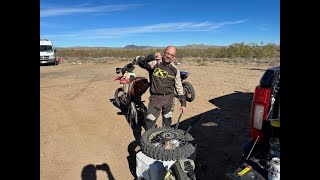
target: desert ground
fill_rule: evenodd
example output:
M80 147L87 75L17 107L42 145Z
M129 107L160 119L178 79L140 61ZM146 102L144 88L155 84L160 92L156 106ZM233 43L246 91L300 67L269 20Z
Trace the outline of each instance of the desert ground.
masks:
M113 103L115 89L121 86L118 82L112 80L118 75L114 72L116 67L122 67L129 62L119 61L104 63L62 63L56 66L40 66L40 180L97 180L112 179L127 180L135 178L135 157L137 144L134 137L132 128L128 124L123 113ZM179 128L186 130L191 123L196 121L189 133L195 138L197 145L196 173L197 179L203 180L212 179L223 179L225 173L234 171L239 164L243 145L249 140L250 121L250 108L254 90L265 70L272 66L267 63L235 63L215 61L211 63L203 64L189 62L182 63L178 66L180 70L192 72L187 80L193 85L196 92L195 101L187 103L187 108L180 120ZM173 126L177 122L180 104L176 98L175 110L173 117ZM149 77L146 71L137 66L135 71L138 76ZM142 98L147 106L149 94L148 90ZM161 126L161 117L156 123Z

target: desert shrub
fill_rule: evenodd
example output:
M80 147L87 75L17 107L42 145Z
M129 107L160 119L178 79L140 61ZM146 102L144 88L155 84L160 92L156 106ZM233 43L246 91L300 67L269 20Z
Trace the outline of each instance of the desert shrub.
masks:
M252 43L246 44L242 42L240 43L235 43L228 46L215 46L211 47L209 46L198 48L200 47L187 47L189 48L178 47L177 51L177 59L183 62L186 58L219 59L253 59L257 60L268 59L280 59L280 46L272 43L266 44L261 43L260 45L256 43ZM134 49L112 48L60 48L57 52L57 56L64 58L77 58L82 59L99 58L111 57L117 59L130 59L135 57L141 55L147 54L153 52L163 52L164 48L156 48ZM199 64L204 64L203 62L199 62Z

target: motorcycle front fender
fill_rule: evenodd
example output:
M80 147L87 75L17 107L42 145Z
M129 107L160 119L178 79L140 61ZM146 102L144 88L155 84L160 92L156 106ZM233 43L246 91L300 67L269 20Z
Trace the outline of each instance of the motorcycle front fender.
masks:
M112 80L114 81L121 80L122 76L117 76L117 77Z

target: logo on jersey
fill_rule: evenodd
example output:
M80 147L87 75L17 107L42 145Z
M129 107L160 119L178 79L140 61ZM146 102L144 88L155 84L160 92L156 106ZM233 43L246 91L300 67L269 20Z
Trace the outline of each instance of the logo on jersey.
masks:
M162 78L170 77L171 78L175 78L175 77L171 75L170 76L168 72L159 68L156 68L153 73L154 76Z

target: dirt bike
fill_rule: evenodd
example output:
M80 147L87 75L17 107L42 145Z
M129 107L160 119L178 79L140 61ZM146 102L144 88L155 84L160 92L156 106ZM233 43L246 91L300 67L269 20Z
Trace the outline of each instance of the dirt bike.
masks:
M192 73L185 71L180 71L180 75L182 83L183 89L185 93L186 97L186 101L191 102L194 100L196 95L195 92L194 88L190 82L185 81L186 78L187 80L187 77ZM175 93L175 97L178 98L178 95L176 90Z
M130 63L121 68L116 68L116 73L119 74L121 73L121 76L115 77L114 82L118 80L121 86L121 87L116 90L114 95L115 99L115 104L121 109L126 111L127 113L126 117L129 124L132 127L133 123L138 124L139 114L144 118L145 118L146 108L141 99L142 94L144 94L147 90L149 86L149 84L147 78L143 77L137 77L133 71L135 67L136 61L137 60L132 60L134 61Z

